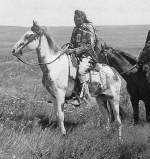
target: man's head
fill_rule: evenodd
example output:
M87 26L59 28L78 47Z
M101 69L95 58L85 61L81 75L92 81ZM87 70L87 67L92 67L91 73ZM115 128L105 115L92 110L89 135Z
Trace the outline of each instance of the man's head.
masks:
M79 10L76 10L74 16L74 20L76 27L80 27L83 23L87 21L87 20L86 16L84 12Z

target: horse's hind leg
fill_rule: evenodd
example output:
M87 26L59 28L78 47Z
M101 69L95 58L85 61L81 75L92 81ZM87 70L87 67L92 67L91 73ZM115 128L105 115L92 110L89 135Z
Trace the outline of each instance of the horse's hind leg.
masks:
M109 101L112 107L114 116L115 117L115 121L117 125L119 132L119 138L120 140L122 135L121 130L122 132L121 127L121 120L119 114L119 99L111 98L113 99L109 99Z
M106 99L103 99L106 97L103 97L100 95L96 97L96 100L99 107L100 112L101 111L103 118L103 123L107 131L110 129L110 125L108 124L110 124L109 113L107 107L107 103Z

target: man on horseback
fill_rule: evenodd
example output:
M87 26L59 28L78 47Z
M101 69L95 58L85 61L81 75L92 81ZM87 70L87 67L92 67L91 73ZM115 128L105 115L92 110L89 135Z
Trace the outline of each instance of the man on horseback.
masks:
M79 59L79 65L78 76L80 83L81 87L80 88L81 90L82 92L83 84L87 82L86 75L87 74L89 69L96 67L97 61L98 63L97 52L100 51L99 43L95 28L94 28L92 24L87 18L84 12L82 11L76 10L74 16L74 21L76 26L74 28L72 34L70 43L73 45L73 49L68 49L67 52L69 54L74 53ZM78 105L80 104L78 99L71 103L74 105Z

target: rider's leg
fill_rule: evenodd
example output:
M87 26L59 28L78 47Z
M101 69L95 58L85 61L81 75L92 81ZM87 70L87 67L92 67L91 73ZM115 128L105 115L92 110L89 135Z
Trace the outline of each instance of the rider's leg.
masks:
M89 62L91 61L91 57L86 57L84 58L83 58L79 65L79 69L78 76L80 82L81 92L79 92L79 97L81 98L83 97L82 93L83 94L84 89L83 85L84 87L84 85L88 80L87 71L91 65ZM80 105L80 101L77 99L73 101L72 104L75 105Z

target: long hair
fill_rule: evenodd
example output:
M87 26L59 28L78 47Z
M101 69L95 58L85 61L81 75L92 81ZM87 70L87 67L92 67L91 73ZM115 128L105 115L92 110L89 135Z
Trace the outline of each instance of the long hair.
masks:
M56 52L58 52L60 50L59 46L57 46L54 40L49 34L47 31L48 30L44 27L43 29L42 27L42 33L46 36L49 46Z
M93 23L91 22L87 19L86 15L83 11L77 10L75 10L75 15L79 15L83 20L84 23Z

